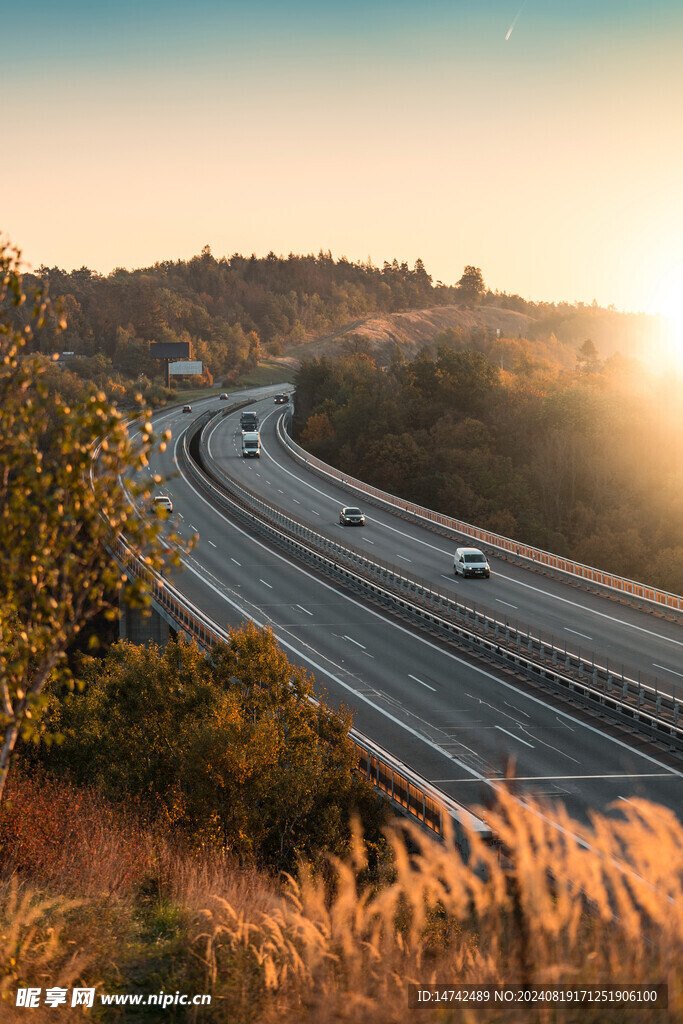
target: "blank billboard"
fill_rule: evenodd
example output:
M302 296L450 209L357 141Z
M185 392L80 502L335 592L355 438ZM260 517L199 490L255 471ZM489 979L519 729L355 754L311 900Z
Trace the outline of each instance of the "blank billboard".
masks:
M202 361L178 361L169 363L169 373L179 375L184 374L201 375L203 372L203 366Z
M190 342L166 343L152 342L150 345L150 354L152 358L167 359L188 359L190 354Z

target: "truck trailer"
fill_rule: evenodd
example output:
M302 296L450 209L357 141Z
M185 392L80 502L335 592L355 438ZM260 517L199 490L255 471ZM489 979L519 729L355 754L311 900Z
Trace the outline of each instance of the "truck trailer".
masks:
M245 410L241 413L240 420L240 426L243 432L247 431L254 432L258 430L258 417L254 411Z

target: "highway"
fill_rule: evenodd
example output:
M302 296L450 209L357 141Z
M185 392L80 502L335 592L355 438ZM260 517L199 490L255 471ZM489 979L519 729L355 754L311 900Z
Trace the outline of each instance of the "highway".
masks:
M571 815L586 823L590 811L641 796L665 804L679 814L683 803L682 766L664 754L632 747L622 738L605 734L592 722L554 706L552 699L530 694L375 611L272 550L213 508L181 471L160 490L174 500L173 523L184 538L198 533L199 541L173 582L188 598L221 626L239 624L246 616L272 628L291 660L307 667L316 677L316 688L333 705L345 704L353 710L357 727L454 798L471 807L485 800L497 786L507 785L506 768L512 762L520 794L562 801ZM672 668L681 666L678 627L505 565L494 565L491 581L453 580L451 551L441 538L369 507L367 528L354 530L352 541L365 543L382 558L397 561L399 554L423 576L433 573L447 587L485 589L487 605L508 599L520 620L533 622L539 614L559 633L567 626L607 640L596 647L619 662L622 635L630 659L643 655ZM253 404L262 417L264 449L260 460L243 460L235 449L238 413L210 428L211 453L226 471L300 517L343 536L337 520L340 505L355 503L316 477L307 477L280 448L272 429L280 408L269 399ZM155 456L150 470L167 476L177 471L177 446L181 432L205 408L220 408L215 397L194 404L192 416L170 409L155 416L155 427L172 429L173 441L166 452Z
M260 426L263 451L260 461L240 458L236 418L218 421L208 432L209 452L224 471L263 497L311 526L396 566L409 575L428 580L431 586L445 588L453 595L488 606L502 621L543 630L549 640L591 659L593 651L601 666L607 663L617 675L623 670L632 677L672 693L676 688L683 695L683 631L678 624L575 588L499 559L493 559L491 580L455 578L452 570L455 544L417 524L410 523L370 504L362 506L367 519L365 528L342 527L337 520L341 506L363 504L361 500L298 465L282 448L275 435L275 423L283 408L271 405L266 408Z

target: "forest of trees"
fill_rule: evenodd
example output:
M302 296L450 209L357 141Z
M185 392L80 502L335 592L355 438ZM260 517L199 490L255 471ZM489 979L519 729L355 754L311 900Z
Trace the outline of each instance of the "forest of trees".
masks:
M276 256L273 252L262 258L237 255L216 259L208 247L190 260L167 261L136 270L118 268L105 277L86 267L68 272L57 267L41 266L34 275L25 275L25 287L45 289L55 304L55 311L33 335L31 349L48 357L56 351L72 353L62 368L65 390L77 385L68 376L95 383L111 400L127 404L141 388L147 402L153 405L169 397L163 387L162 366L149 356L149 342L190 342L192 358L202 360L205 372L198 385L231 384L265 357L281 355L287 348L324 335L367 315L450 305L487 305L532 315L534 341L557 337L562 343L573 342L576 330L585 334L629 329L636 344L645 326L593 306L533 302L486 288L481 269L468 265L456 285L448 286L433 280L419 259L411 270L405 262L387 261L381 267L334 258L329 254ZM29 310L5 305L15 327L22 329L28 324Z
M410 363L397 358L389 368L380 368L363 352L304 361L297 375L296 428L300 442L313 453L344 470L386 490L479 526L678 593L683 589L683 417L679 378L648 376L639 362L615 356L603 363L590 338L576 350L575 370L563 373L546 360L534 361L534 347L523 341L480 337L477 348L450 330ZM500 355L511 369L500 369Z
M69 367L102 385L106 376L119 383L142 376L152 380L161 373L159 365L149 357L149 342L190 341L193 358L203 360L209 384L217 375L227 381L235 380L240 371L256 364L262 354L280 355L285 344L297 343L376 310L390 311L451 301L459 294L457 288L435 287L419 259L412 270L396 261L379 268L342 259L335 261L330 255L277 257L271 251L266 258L233 256L216 260L206 246L200 255L186 261L166 262L134 271L119 268L105 277L85 267L68 273L56 267L41 266L34 277L26 276L26 286L46 286L53 301L58 302L67 327L59 332L57 317L53 317L33 336L36 349L47 354L60 349L76 354Z

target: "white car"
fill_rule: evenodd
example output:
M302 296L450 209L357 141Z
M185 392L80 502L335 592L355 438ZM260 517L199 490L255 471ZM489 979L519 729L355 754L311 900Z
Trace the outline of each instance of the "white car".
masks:
M168 496L162 495L158 495L153 498L152 505L152 510L156 512L165 511L169 514L173 512L173 505L172 501Z
M461 575L464 577L480 577L489 578L491 570L487 559L483 552L478 549L469 547L463 547L456 550L454 558L454 572L456 576Z

